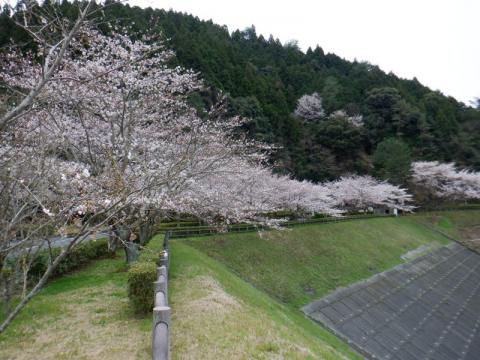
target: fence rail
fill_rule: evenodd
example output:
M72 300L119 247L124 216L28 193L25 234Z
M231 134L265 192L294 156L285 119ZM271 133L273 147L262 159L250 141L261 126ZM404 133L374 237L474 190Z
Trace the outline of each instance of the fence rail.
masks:
M480 210L480 204L474 203L473 204L451 205L433 207L435 206L425 206L421 207L416 210L418 212L426 212L447 211L468 210Z
M235 232L239 233L255 231L269 228L263 225L243 224L236 224L220 228L209 226L181 227L172 228L167 231L171 231L171 238L178 238L213 235L222 232L228 232L230 233ZM309 219L290 221L288 221L278 224L282 227L292 227L300 225L322 223L339 222L353 220L389 217L396 216L394 215L386 215L376 214L374 215L360 215L336 217L329 217L313 219Z
M177 223L177 226L161 229L164 231L171 232L171 238L180 238L200 236L205 236L217 234L221 232L235 232L239 233L255 231L269 228L267 226L248 224L236 224L220 228L206 225L190 226L179 226ZM287 221L278 225L282 227L291 227L308 224L327 223L366 219L392 217L397 216L393 214L370 214L366 215L351 215L335 217L331 216L320 218L307 219ZM480 205L476 204L469 205L462 205L454 207L453 206L436 208L418 208L417 212L445 211L462 210L480 210ZM402 217L409 214L401 214Z
M153 319L152 342L152 360L166 360L170 359L170 338L171 310L168 304L168 273L170 258L169 240L171 235L171 231L167 231L165 235L162 254L159 260L159 266L157 269L157 280L154 284L154 300Z

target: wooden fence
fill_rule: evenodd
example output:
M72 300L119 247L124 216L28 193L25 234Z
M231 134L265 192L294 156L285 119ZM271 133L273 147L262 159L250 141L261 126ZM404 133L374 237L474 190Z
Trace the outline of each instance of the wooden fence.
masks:
M170 258L169 240L171 235L171 231L167 231L164 239L163 250L157 270L157 280L154 284L154 298L153 321L152 346L152 360L168 360L170 357L170 326L171 322L170 318L171 314L171 310L168 304L168 273Z

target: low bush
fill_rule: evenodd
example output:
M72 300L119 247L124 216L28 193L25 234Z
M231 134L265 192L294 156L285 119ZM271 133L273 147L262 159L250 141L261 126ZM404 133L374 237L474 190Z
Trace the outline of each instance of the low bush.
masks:
M151 311L153 307L154 297L154 291L153 284L157 279L157 268L163 249L163 234L159 234L154 237L143 250L140 255L138 261L131 266L128 272L128 295L135 312L145 314Z
M130 268L128 272L128 295L135 312L145 314L152 310L154 303L153 288L153 284L156 280L157 274L156 270L157 266L155 262L135 262Z
M55 269L51 277L59 276L76 269L86 264L95 259L105 256L109 254L108 247L108 241L105 239L96 240L87 242L80 245L64 258ZM51 251L45 250L40 251L33 261L30 271L30 276L38 278L43 275L51 261L61 253L62 249L60 248L53 248Z

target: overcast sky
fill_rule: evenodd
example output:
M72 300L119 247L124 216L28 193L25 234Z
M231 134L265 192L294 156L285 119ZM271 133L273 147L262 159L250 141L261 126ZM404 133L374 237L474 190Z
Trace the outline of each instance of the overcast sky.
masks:
M332 52L347 59L365 60L380 66L386 72L392 71L399 76L410 79L415 76L424 84L467 103L475 97L480 97L480 0L298 0L294 1L246 0L227 1L215 0L129 0L130 4L147 7L170 9L190 13L202 19L210 19L221 25L227 25L230 31L241 29L254 24L258 33L267 37L272 34L283 42L293 39L298 40L302 50L319 45L327 52Z

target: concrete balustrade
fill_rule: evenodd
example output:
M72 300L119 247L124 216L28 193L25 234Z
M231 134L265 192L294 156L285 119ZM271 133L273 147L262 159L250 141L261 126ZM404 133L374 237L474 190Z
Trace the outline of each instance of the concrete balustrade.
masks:
M153 328L152 345L153 353L152 360L168 360L170 357L169 347L170 339L169 333L170 331L170 307L166 306L158 306L153 309Z
M152 360L166 360L170 359L170 314L171 310L168 304L168 279L169 257L169 246L168 242L171 234L168 231L165 236L164 247L159 263L160 265L157 269L157 280L154 284L154 300L153 319L152 342Z

